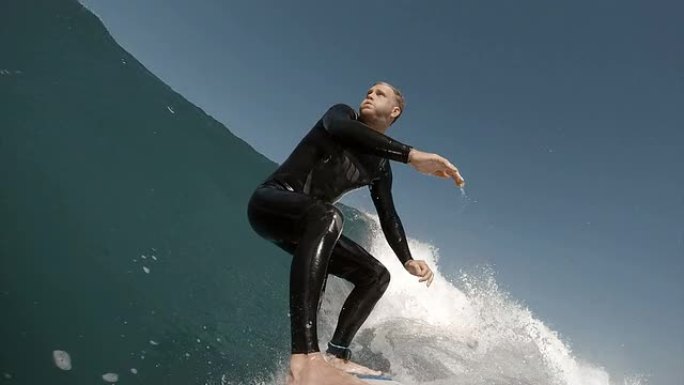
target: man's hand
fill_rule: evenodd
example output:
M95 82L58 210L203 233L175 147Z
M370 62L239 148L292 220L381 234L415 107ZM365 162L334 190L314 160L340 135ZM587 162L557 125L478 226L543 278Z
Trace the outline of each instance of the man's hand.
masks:
M419 280L419 282L427 281L427 288L431 285L434 275L428 265L422 260L410 260L405 263L404 267L410 274L421 277Z
M458 187L463 187L465 183L457 168L445 158L436 154L423 152L415 149L411 149L407 162L417 170L422 173L447 179L452 178Z

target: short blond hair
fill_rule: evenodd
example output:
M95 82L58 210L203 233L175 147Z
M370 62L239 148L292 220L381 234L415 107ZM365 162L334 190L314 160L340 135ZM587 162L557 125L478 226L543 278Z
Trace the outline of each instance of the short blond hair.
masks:
M396 122L403 113L405 106L405 100L403 95L399 89L398 89L394 86L384 81L379 81L375 83L374 82L373 86L380 84L383 84L389 87L393 90L397 104L397 105L400 109L400 114L396 117L394 118L390 124L390 125Z

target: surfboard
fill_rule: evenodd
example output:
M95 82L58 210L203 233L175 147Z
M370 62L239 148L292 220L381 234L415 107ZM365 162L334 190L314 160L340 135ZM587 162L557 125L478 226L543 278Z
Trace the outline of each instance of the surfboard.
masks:
M369 384L376 385L404 385L396 381L395 381L388 376L387 375L377 376L355 375L360 379Z

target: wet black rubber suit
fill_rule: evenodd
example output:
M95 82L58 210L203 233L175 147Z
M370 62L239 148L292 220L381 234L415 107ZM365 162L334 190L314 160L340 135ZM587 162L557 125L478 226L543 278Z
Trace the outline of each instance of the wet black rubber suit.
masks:
M319 352L316 323L322 292L329 273L354 283L354 288L344 303L332 341L328 345L328 352L342 358L349 359L351 355L349 347L352 339L388 286L390 278L387 269L363 248L342 234L343 216L333 204L348 191L368 185L385 237L402 264L412 259L401 222L395 210L391 193L392 175L389 159L407 164L410 147L373 130L358 120L358 116L354 109L344 104L338 104L331 107L301 141L281 166L256 188L248 204L248 218L255 232L293 255L290 276L290 305L292 344L292 354Z

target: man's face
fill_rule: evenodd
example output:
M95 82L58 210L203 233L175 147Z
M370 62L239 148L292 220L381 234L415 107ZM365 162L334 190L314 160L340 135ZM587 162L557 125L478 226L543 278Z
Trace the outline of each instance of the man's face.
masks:
M387 84L380 83L373 86L368 90L366 95L359 108L360 115L366 118L370 121L378 121L376 120L387 121L388 126L394 116L398 115L399 109L394 92Z

